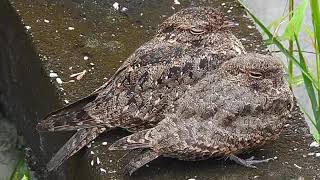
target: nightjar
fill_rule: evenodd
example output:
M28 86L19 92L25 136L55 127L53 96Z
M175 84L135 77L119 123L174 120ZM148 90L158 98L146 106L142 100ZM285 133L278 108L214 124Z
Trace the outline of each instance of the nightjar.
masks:
M183 96L173 103L172 109L168 111L164 114L164 119L152 128L140 131L119 140L109 147L110 150L122 150L143 149L142 153L132 160L127 167L128 172L131 174L136 170L159 156L171 157L183 160L200 160L207 159L211 157L228 157L238 163L248 167L255 167L254 164L269 161L265 160L259 161L252 158L245 160L239 158L235 155L253 148L258 147L277 138L282 128L293 105L293 99L292 94L286 81L283 77L284 72L280 61L271 56L251 53L240 55L225 62L215 71L209 73L186 91Z
M180 11L170 17L160 25L156 35L152 39L141 46L125 61L108 82L99 88L89 96L66 107L50 114L41 121L36 128L40 131L77 131L56 154L47 165L48 170L54 169L100 134L105 131L115 127L120 127L132 132L136 132L142 130L154 127L170 113L177 104L178 100L183 96L188 89L196 84L207 74L214 71L223 63L238 55L246 53L240 41L231 33L232 23L226 21L223 14L216 9L208 7L192 7Z

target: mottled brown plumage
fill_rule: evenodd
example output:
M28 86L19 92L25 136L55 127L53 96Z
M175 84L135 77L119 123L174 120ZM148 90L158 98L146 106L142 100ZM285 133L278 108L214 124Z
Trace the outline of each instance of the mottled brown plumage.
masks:
M159 156L173 157L183 160L200 160L220 156L232 156L233 159L246 166L253 167L254 162L259 162L252 159L248 160L251 164L235 156L234 155L262 145L277 138L293 105L292 95L287 83L283 77L284 72L280 63L278 60L270 56L255 54L245 54L234 58L226 62L218 69L214 72L210 73L187 90L183 96L175 102L170 113L166 113L164 119L158 125L153 128L137 132L127 137L122 138L110 147L111 150L127 150L140 148L144 148L146 151L130 163L128 168L130 174L140 167Z
M63 161L71 156L105 130L115 127L120 127L128 130L134 132L153 127L165 118L165 114L170 113L177 102L189 88L195 84L209 72L213 72L217 68L224 62L240 54L246 53L240 41L228 30L229 23L224 20L224 16L214 8L202 7L195 7L182 10L169 18L161 25L155 37L136 50L123 64L109 81L88 97L53 113L47 116L37 127L39 131L60 131L79 130L57 153L48 164L47 168L51 170L59 166Z

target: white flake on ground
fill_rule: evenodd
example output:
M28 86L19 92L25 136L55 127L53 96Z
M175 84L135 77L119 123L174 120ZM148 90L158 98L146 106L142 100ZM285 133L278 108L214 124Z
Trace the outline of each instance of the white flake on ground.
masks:
M174 0L174 4L180 5L181 4L178 0Z
M273 159L275 160L279 158L277 157L276 155Z
M102 142L102 145L105 145L103 146L107 145L107 142Z
M68 27L68 30L74 30L76 28L72 27Z
M46 19L44 19L44 21L45 23L49 23L50 21Z
M94 152L92 151L90 151L90 154L94 155Z
M122 6L121 12L126 12L128 9L129 8L123 7Z
M51 72L50 74L49 72L49 77L53 78L58 77L58 74L56 73Z
M220 4L223 6L224 6L227 4L225 3Z
M315 153L308 153L309 156L311 156L315 155Z
M31 26L25 26L26 29L29 30L31 29Z
M117 2L116 1L113 5L113 7L115 10L119 10L119 3Z
M84 60L88 60L90 58L88 56L84 56L83 58Z
M320 153L315 153L316 158L317 157L320 157Z
M100 171L104 173L108 172L105 170L107 169L102 168L100 168Z
M97 165L101 164L100 163L100 160L98 156L96 159Z
M228 9L227 13L231 13L233 11L229 10Z
M65 99L64 102L67 104L69 104L69 101Z
M299 169L302 169L302 167L301 167L296 164L293 165Z
M56 78L56 82L59 84L62 84L64 82L60 79L62 78Z
M310 146L311 147L319 147L320 146L319 143L318 143L315 141L311 143Z
M91 163L90 163L92 167L94 164L94 160L91 160Z

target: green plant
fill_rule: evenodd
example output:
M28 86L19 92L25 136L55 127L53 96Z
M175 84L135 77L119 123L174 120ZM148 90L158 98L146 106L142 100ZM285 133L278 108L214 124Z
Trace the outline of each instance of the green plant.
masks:
M15 166L14 170L11 175L10 180L29 180L30 178L30 172L28 168L24 159L25 158L20 158L17 162L16 166Z
M283 34L279 36L277 34L273 34L270 29L265 26L249 9L245 7L241 1L240 1L250 15L256 23L263 31L267 35L269 39L266 41L277 46L280 51L288 58L288 72L289 76L288 80L291 86L293 86L302 83L308 95L311 104L312 110L312 114L311 114L304 110L306 108L302 107L301 108L304 112L312 124L315 130L312 134L313 134L315 140L320 144L320 88L320 55L319 51L320 43L320 13L318 0L303 0L294 10L293 6L294 2L293 0L289 0L289 21ZM308 28L307 27L306 32L311 39L312 39L314 50L316 66L316 71L314 74L308 65L308 61L305 57L304 52L300 46L300 41L299 36L302 32L301 30L304 22L304 18L307 10L308 2L311 8L312 19L313 27L313 31ZM294 76L293 71L294 64L300 71L301 75ZM287 49L284 44L286 40L289 42L289 46ZM297 54L293 53L294 51L294 45L297 49Z

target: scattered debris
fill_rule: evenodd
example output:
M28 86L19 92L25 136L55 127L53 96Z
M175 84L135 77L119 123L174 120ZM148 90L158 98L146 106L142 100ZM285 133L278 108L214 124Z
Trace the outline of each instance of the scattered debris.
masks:
M174 0L174 4L179 5L181 4L178 0Z
M116 173L118 171L112 170L108 171L109 174Z
M125 12L129 9L125 7L122 7L122 9L120 11L124 13Z
M107 173L106 169L102 168L100 168L100 171L104 173Z
M29 30L31 29L31 26L25 26L26 29Z
M311 143L310 146L311 147L319 147L320 146L319 143L318 143L315 141Z
M308 156L312 156L316 154L314 153L308 153Z
M50 74L49 72L49 77L54 78L58 77L58 74L56 73L51 72Z
M60 79L62 78L56 78L56 82L59 84L62 84L64 82Z
M293 165L299 169L302 169L302 167L301 167L296 164Z
M279 158L276 156L272 158L275 160Z
M100 160L98 156L96 159L97 165L101 164L100 163Z
M85 74L86 74L87 70L83 70L83 71L78 73L72 74L71 73L70 78L74 78L75 76L76 80L81 80Z
M90 151L90 154L94 155L94 152L92 151Z
M64 102L67 104L69 104L69 101L65 99Z
M116 1L113 5L113 7L115 10L119 10L119 3L117 2Z

